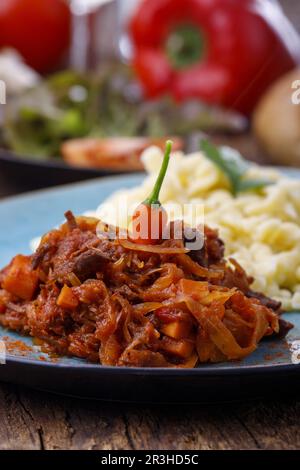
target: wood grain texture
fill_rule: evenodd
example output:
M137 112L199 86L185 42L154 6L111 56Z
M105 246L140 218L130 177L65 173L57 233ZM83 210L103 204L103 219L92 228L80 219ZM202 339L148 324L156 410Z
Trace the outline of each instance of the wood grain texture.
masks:
M213 405L169 406L114 404L61 397L8 385L0 385L0 449L19 449L54 450L58 449L115 450L129 450L133 449L148 450L178 449L189 450L232 449L300 449L300 402L293 399L289 399Z

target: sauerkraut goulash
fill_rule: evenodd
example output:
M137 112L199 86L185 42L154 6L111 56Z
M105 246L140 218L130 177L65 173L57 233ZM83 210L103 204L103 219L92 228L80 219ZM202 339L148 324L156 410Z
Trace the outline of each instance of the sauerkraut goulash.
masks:
M67 213L67 222L58 229L46 234L35 254L29 256L17 255L0 274L0 322L3 326L37 338L46 350L61 355L69 355L112 366L171 367L194 367L199 363L215 362L241 359L252 353L263 338L271 335L284 336L292 326L280 318L280 304L251 290L251 280L234 260L228 263L223 259L224 246L216 231L205 227L205 244L199 251L188 251L185 247L185 240L171 239L152 245L145 245L124 239L109 239L108 226L102 224L102 233L97 219L82 217L75 218L71 213Z
M35 254L30 256L17 255L0 273L0 325L33 336L50 351L60 355L70 355L111 366L170 367L193 368L199 363L216 362L241 359L252 353L265 336L284 336L292 326L280 318L280 303L251 290L252 280L233 258L229 263L224 260L224 246L216 230L205 227L199 236L196 230L182 228L180 237L174 222L168 222L167 213L160 203L159 195L169 162L172 143L167 141L165 154L159 175L150 196L138 206L132 217L133 225L131 232L112 228L95 218L81 217L75 218L71 211L66 214L67 223L44 236ZM204 244L195 249L188 248L193 234L198 239L202 237ZM163 233L169 233L168 239L164 239Z

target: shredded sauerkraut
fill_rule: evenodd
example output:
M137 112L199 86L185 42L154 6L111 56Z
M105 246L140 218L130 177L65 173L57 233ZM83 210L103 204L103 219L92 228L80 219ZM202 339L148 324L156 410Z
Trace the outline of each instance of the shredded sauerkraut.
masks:
M96 219L82 217L76 218L68 212L66 224L44 236L35 254L28 256L18 255L0 273L0 324L9 328L37 338L44 349L62 355L70 355L111 366L168 367L195 367L198 363L215 362L241 359L253 352L264 337L272 335L285 335L291 326L280 318L280 303L251 290L251 280L236 261L226 262L223 257L224 245L215 230L204 227L204 244L201 249L192 251L186 249L184 238L166 240L155 246L138 245L127 239L111 238L107 226Z

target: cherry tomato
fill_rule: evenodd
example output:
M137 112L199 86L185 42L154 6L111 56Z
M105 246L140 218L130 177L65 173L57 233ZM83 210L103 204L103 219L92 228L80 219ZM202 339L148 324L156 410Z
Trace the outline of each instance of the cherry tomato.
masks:
M149 205L142 203L136 209L133 215L132 220L132 239L137 243L145 245L154 245L158 243L162 238L164 230L167 224L168 218L167 214L164 208L160 205Z
M173 142L167 140L165 153L160 172L157 179L152 192L149 197L136 208L132 217L132 233L131 238L136 243L147 245L155 245L161 241L163 233L168 221L168 217L166 212L159 200L159 194L168 168Z

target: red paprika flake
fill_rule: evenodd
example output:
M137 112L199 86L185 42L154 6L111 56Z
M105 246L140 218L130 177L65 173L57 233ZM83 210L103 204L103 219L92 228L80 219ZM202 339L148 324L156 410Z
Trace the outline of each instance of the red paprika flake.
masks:
M273 81L293 68L300 62L300 38L276 2L267 0L142 0L130 24L130 29L135 49L133 61L133 65L140 79L147 97L155 97L168 92L179 102L197 98L204 102L229 107L249 115L262 94Z

